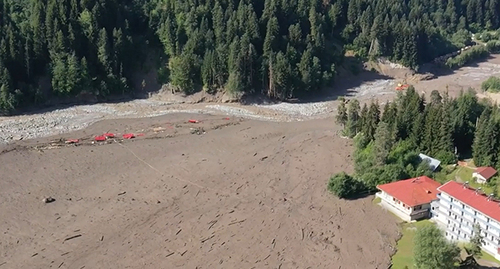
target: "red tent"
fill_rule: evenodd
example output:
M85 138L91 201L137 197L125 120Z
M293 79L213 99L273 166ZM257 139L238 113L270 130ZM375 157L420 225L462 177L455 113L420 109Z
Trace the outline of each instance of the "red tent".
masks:
M102 135L101 136L97 136L95 137L95 141L105 141L106 140L106 136Z
M127 133L129 134L124 134L123 137L125 139L130 139L135 138L135 135L131 133Z
M102 136L104 136L108 138L114 138L115 136L115 134L111 133L106 133Z

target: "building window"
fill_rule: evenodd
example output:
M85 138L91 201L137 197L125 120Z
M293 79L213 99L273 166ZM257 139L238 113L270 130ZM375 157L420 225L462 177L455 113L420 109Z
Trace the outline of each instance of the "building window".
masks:
M474 211L474 215L477 216L477 211Z
M487 222L489 223L490 222L490 218L487 218Z
M462 208L463 210L465 207L466 206L462 203L461 202Z
M452 209L452 205L450 203L450 211Z

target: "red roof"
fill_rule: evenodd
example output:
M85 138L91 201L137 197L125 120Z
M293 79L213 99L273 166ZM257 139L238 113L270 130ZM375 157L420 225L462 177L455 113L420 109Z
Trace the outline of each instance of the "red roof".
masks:
M466 187L462 184L454 181L449 181L437 189L441 192L443 192L449 195L480 212L500 222L500 205L498 201L494 200L489 200L485 194L477 193L474 188Z
M429 203L433 200L437 199L437 189L441 184L426 176L422 176L420 177L403 180L398 181L377 186L378 189L383 191L387 193L395 198L399 200L408 206L415 206Z
M478 167L475 171L475 173L477 173L487 180L494 176L497 172L494 168L490 167Z

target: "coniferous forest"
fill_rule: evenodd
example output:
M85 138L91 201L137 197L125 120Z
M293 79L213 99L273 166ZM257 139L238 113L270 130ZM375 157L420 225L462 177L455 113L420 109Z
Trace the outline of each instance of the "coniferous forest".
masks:
M337 122L344 126L342 134L355 140L355 175L341 173L333 176L329 183L329 189L341 197L348 197L364 191L375 190L376 185L404 179L426 175L444 183L447 173L446 169L435 172L431 171L428 164L417 156L422 153L440 160L443 167L455 163L459 159L472 157L476 166L489 166L500 169L500 136L497 135L500 130L500 111L498 105L485 100L478 100L475 91L471 89L464 91L456 98L450 98L447 93L441 94L437 91L432 92L429 100L417 94L412 86L404 93L400 93L394 101L387 103L382 107L375 101L361 107L359 102L355 99L348 101L342 99L338 109Z
M81 93L88 93L101 97L124 94L132 91L131 80L133 74L143 68L143 60L153 52L161 52L159 67L155 66L162 80L187 93L203 89L211 91L222 89L238 95L256 93L279 99L309 95L334 82L335 74L343 63L345 49L352 50L362 57L385 57L413 68L465 45L470 41L470 32L500 28L500 0L443 0L435 1L423 0L407 1L385 0L284 0L203 0L199 1L159 0L0 0L0 110L5 112L40 103L53 96L75 96Z

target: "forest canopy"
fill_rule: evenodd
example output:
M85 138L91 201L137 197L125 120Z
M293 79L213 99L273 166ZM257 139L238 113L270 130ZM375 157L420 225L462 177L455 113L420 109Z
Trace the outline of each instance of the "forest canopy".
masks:
M343 126L343 135L355 140L355 172L353 176L342 173L333 176L329 183L328 189L342 198L357 195L356 191L374 191L377 185L425 175L442 182L447 181L447 170L432 171L427 163L419 157L420 152L441 161L441 166L445 167L450 164L456 164L457 159L472 158L476 166L490 166L500 170L500 136L497 135L500 129L500 113L499 106L485 99L479 100L473 88L463 92L456 98L452 98L445 92L432 91L429 99L423 95L419 96L413 87L409 87L404 93L400 92L395 100L384 104L382 109L377 101L361 105L357 99L348 100L340 99L336 121ZM333 184L337 178L347 178L356 183L356 188L344 189L343 185ZM360 188L360 182L365 186Z
M498 29L500 25L500 0L431 1L427 0L404 1L388 0L292 0L288 1L270 0L202 0L198 1L160 0L0 0L0 111L10 111L19 107L42 103L51 96L75 96L82 93L89 93L101 97L124 94L132 90L131 82L133 73L141 70L146 56L153 52L163 54L161 64L157 68L163 80L187 93L191 93L202 88L213 91L223 89L238 95L257 93L280 99L310 95L333 83L335 76L343 62L345 49L353 50L362 57L385 57L413 68L466 45L469 41L470 32Z

